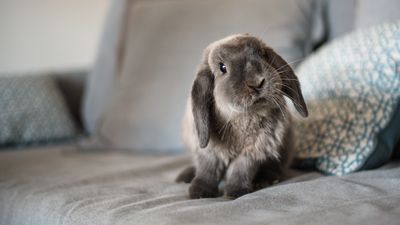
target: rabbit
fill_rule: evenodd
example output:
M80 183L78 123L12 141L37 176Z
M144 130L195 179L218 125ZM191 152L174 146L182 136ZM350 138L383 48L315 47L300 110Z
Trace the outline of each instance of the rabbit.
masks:
M288 110L284 96L292 100L295 108L303 118L308 116L308 111L301 91L300 84L292 68L273 49L269 47L259 38L246 34L236 34L212 43L204 50L202 59L187 102L186 110L182 124L182 137L184 146L193 153L194 166L190 166L180 173L175 181L190 183L189 192L189 197L193 199L218 197L220 193L218 188L221 181L225 178L224 195L228 198L234 199L258 189L271 185L282 178L283 171L290 164L293 139L292 135L291 116Z

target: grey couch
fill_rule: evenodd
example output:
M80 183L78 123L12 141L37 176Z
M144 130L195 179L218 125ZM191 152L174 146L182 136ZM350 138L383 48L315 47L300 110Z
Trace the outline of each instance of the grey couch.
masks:
M141 151L137 145L129 149L132 140L126 141L112 135L119 132L113 123L99 131L98 127L102 125L112 97L109 93L115 91L125 71L121 53L130 48L128 31L121 26L130 27L137 33L152 32L137 27L136 21L140 21L140 9L153 13L152 9L160 4L160 9L169 9L168 4L178 4L181 9L192 6L190 2L177 0L125 1L113 1L105 28L97 62L87 82L83 82L86 78L84 73L71 76L62 74L58 76L61 89L73 114L87 137L72 143L31 147L23 150L15 151L8 149L0 152L0 224L97 224L282 224L400 224L400 162L395 160L376 170L364 171L340 177L328 177L316 172L293 171L293 178L279 184L241 197L235 200L228 200L223 198L190 200L187 194L188 185L174 183L174 178L181 169L190 163L190 156L176 150L174 155L167 151L157 149L164 144L174 149L178 141L160 139L161 145L155 145L156 154L149 154L147 150ZM294 28L289 26L271 41L281 54L292 61L310 54L312 50L326 42L356 28L367 26L394 18L393 13L380 11L399 7L398 1L367 1L357 0L311 1L313 14L312 36L304 36L308 40L307 45L293 50L293 45L298 39L284 39ZM196 62L200 47L216 36L206 33L200 43L191 43L195 49L192 57ZM192 0L194 6L209 10L216 9L198 1ZM285 1L295 5L299 4L305 11L307 2ZM135 11L134 23L125 18ZM279 1L272 1L268 7L278 7ZM187 87L192 78L190 77L180 85ZM187 72L194 68L189 60ZM108 136L106 144L100 135ZM177 103L170 108L179 108L181 103ZM147 120L146 116L139 115L140 120ZM234 1L238 4L249 6L241 1ZM149 142L144 142L139 146L148 146ZM162 125L171 126L160 121L155 121ZM127 55L138 61L143 59ZM248 29L258 29L256 24ZM142 141L133 137L135 143ZM204 15L218 15L204 12ZM136 50L141 49L132 43ZM255 4L261 1L251 1ZM151 52L155 50L148 46Z

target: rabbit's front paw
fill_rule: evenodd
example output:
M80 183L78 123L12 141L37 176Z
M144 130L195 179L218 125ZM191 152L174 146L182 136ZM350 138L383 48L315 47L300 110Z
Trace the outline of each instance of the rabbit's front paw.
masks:
M189 188L189 194L190 198L194 199L205 198L213 198L218 196L218 186L216 185L212 185L208 183L201 179L195 178L192 182Z

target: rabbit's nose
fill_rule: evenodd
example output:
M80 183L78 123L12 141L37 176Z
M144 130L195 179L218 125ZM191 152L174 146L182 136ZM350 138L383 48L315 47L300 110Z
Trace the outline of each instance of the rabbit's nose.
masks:
M251 89L257 92L261 90L264 86L265 82L265 78L260 78L259 80L251 82L247 82L246 85Z

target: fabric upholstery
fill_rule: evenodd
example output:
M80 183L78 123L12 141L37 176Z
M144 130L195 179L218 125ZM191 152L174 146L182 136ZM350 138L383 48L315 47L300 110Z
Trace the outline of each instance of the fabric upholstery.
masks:
M309 173L289 180L284 183L249 194L235 200L228 200L223 198L192 200L188 199L188 184L177 184L173 181L178 172L189 164L188 157L156 156L149 156L98 149L87 150L83 149L77 150L73 145L55 148L37 149L25 152L0 152L0 224L14 225L53 224L74 225L79 224L92 225L125 225L134 224L147 225L162 224L166 225L189 224L253 225L258 224L340 224L363 225L374 224L397 225L400 220L400 163L393 163L379 170L361 172L341 177L324 177L317 173Z

